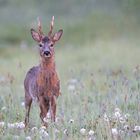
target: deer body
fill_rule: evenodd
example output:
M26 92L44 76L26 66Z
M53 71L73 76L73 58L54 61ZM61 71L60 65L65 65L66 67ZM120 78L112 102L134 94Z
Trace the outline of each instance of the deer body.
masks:
M40 25L40 29L39 33L37 32L33 29L31 29L31 33L34 40L36 40L39 44L40 48L39 48L41 59L39 66L36 66L30 69L27 73L26 77L24 81L25 95L25 102L26 112L25 121L25 125L27 125L29 121L29 117L30 109L32 102L32 100L37 100L39 104L40 108L40 117L45 126L46 125L47 125L45 121L44 123L44 118L45 118L49 110L50 110L51 116L52 121L55 121L56 109L56 99L60 94L60 82L55 68L54 51L54 47L55 42L59 40L63 32L64 31L60 30L52 36L51 36L53 24L52 22L51 24L51 31L49 32L49 36L44 36L41 31L41 25L39 24ZM52 21L53 22L54 19L52 19Z

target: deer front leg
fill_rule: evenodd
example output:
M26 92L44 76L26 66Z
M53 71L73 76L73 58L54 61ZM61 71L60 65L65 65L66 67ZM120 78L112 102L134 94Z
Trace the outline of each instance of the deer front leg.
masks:
M44 118L45 118L49 109L49 100L42 96L40 97L39 98L39 104L41 113L40 111L40 117L44 125L47 127L47 122L44 122Z
M30 109L32 102L32 98L28 96L25 95L25 107L26 111L25 120L25 126L26 128L29 122L29 119Z
M50 103L50 107L51 119L54 123L55 122L56 112L56 97L53 95L51 98Z

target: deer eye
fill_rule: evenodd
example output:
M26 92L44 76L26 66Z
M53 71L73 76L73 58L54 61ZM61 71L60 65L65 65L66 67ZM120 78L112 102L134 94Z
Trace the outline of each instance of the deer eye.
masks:
M51 42L50 47L53 47L53 43L52 44Z
M40 42L39 47L43 47L43 44L41 43Z

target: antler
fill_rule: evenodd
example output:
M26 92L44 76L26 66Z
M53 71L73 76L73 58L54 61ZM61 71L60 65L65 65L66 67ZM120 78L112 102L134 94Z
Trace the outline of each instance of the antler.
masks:
M39 16L37 19L38 21L38 31L41 36L43 35L41 23Z
M50 26L50 30L48 34L49 37L51 37L52 32L54 24L54 17L53 15Z

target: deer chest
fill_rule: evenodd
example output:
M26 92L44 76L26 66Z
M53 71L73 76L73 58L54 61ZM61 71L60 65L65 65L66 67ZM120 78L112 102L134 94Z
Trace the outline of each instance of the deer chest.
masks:
M48 97L49 96L53 94L59 94L60 85L59 84L59 80L56 72L50 72L52 73L47 73L45 74L41 73L39 74L37 79L37 83L39 90L40 94L45 94L46 96L46 93Z

